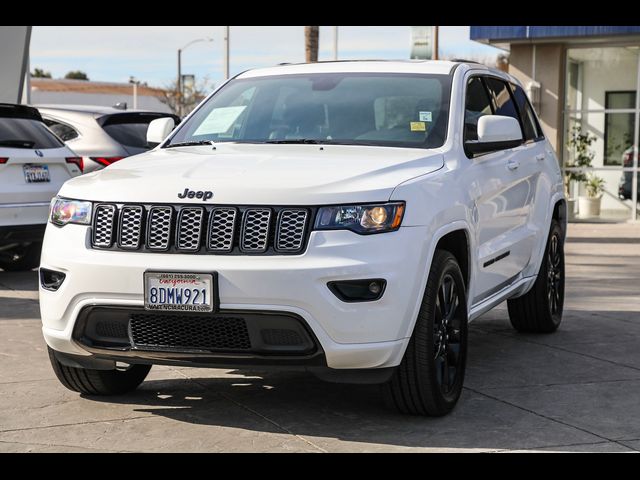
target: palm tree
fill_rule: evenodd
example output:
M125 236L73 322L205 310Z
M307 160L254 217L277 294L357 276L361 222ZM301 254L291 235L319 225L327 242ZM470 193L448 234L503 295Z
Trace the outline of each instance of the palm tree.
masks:
M318 61L319 39L319 26L305 26L305 43L306 63L314 63Z

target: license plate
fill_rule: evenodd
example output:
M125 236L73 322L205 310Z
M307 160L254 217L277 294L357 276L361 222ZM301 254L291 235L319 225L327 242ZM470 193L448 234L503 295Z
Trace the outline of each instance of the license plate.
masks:
M23 170L26 183L47 183L51 181L50 178L49 168L48 165L24 165Z
M214 274L176 273L145 272L144 276L145 300L145 309L156 311L179 311L213 313L215 302L214 284Z

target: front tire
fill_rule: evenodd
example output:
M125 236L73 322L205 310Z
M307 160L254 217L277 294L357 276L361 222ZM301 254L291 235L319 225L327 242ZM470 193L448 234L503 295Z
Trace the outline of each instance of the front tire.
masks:
M556 331L561 324L563 311L565 279L564 238L561 227L557 221L553 220L539 273L532 289L525 295L508 301L508 310L511 324L517 331L525 333L551 333Z
M7 272L12 272L29 271L39 266L42 246L42 242L34 242L25 246L21 246L3 254L0 258L0 268Z
M118 369L110 370L96 370L70 367L63 364L55 357L55 353L52 349L48 347L49 358L55 374L60 382L67 388L72 391L88 395L101 396L110 396L128 393L136 389L144 380L151 369L151 365L132 365L128 368L123 370Z
M421 307L413 333L403 359L390 381L382 386L385 403L390 407L407 414L430 416L442 416L450 412L455 406L462 392L467 354L467 306L465 285L461 271L455 257L448 252L436 250Z

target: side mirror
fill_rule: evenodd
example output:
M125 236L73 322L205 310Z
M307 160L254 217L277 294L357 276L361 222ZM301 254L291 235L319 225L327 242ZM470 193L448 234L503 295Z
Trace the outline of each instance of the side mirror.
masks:
M173 118L167 117L159 118L154 120L149 124L147 132L147 143L150 148L154 148L164 141L175 128L175 122Z
M519 122L515 119L511 117L495 115L488 115L480 118L477 125L478 137L478 141L469 141L465 142L465 151L469 154L478 154L518 147L523 141L521 128Z

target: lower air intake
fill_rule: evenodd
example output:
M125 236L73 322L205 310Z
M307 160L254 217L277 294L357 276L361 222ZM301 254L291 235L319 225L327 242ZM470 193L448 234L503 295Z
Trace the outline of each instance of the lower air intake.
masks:
M251 349L251 343L248 330L245 322L242 318L160 314L133 314L130 318L130 326L134 347L141 348L166 349L173 349L183 351L247 351Z

